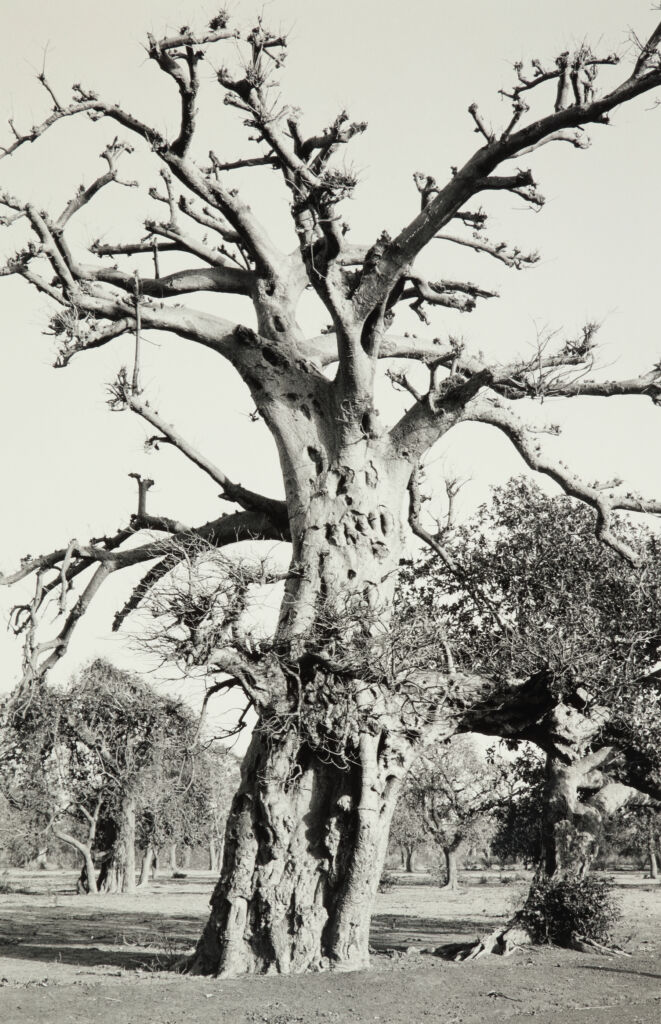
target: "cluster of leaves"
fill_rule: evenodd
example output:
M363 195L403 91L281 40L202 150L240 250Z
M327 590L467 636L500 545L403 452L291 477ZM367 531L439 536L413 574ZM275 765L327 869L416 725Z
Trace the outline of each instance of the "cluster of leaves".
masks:
M506 797L495 810L494 815L496 826L491 842L491 852L502 862L510 860L522 860L527 863L539 864L542 854L542 824L545 778L545 759L533 746L525 745L517 753L516 759L512 761L509 772L510 789Z
M423 603L445 633L457 665L499 676L525 678L547 666L551 671L557 693L574 692L578 686L589 686L592 693L613 704L631 682L651 668L661 657L661 543L658 536L624 519L617 526L618 536L639 553L640 565L633 567L595 537L594 512L568 496L550 497L526 478L517 478L494 490L491 499L470 519L442 540L455 572L434 554L424 555L404 580L400 600L405 611Z
M537 879L532 885L524 907L516 916L532 935L534 941L568 946L577 938L603 943L609 940L614 926L621 916L621 912L608 883L592 876L579 879L574 877L546 878Z

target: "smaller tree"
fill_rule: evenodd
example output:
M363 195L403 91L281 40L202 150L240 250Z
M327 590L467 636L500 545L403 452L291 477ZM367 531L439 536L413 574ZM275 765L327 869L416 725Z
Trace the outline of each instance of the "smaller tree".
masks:
M166 750L176 751L184 764L195 732L195 717L176 700L159 696L135 675L120 671L106 661L96 659L62 691L42 686L26 706L7 705L1 768L5 792L22 808L37 810L54 836L77 852L83 860L79 888L85 892L108 891L132 892L135 887L135 838L136 814L141 786L152 774ZM101 871L97 880L94 867L95 856L102 859Z
M661 829L661 803L642 798L618 810L607 823L605 830L605 845L621 856L636 856L647 863L650 879L657 879L659 875L658 860L660 851Z
M485 848L489 842L494 822L494 813L505 797L506 768L494 755L480 757L472 737L459 736L427 751L417 764L405 788L403 799L418 809L426 833L443 852L445 867L445 887L452 889L457 888L458 874L457 856L460 848L469 844Z
M175 852L179 846L188 852L203 845L209 848L210 870L218 870L225 826L233 794L238 784L238 762L220 743L200 744L198 740L199 721L191 717L188 723L182 722L182 729L166 746L159 750L150 769L143 777L138 798L137 842L144 855L140 879L141 885L147 882L158 855L166 847Z
M390 832L390 845L399 848L402 852L404 864L407 872L412 873L414 869L414 857L416 850L427 840L427 834L417 802L411 802L408 798L408 791L405 791L399 801L394 814Z
M661 783L658 753L661 740L661 689L654 668L661 656L661 547L658 536L628 518L612 522L613 535L636 556L637 565L605 547L595 535L594 515L584 505L565 495L550 497L526 478L516 478L493 490L491 499L468 521L436 538L433 556L427 553L413 569L402 591L403 608L422 604L434 620L457 669L508 679L543 678L548 704L517 737L533 741L547 753L544 825L544 868L550 876L559 871L583 874L597 849L595 829L600 827L601 813L595 805L586 813L580 793L600 790L609 779L653 794Z

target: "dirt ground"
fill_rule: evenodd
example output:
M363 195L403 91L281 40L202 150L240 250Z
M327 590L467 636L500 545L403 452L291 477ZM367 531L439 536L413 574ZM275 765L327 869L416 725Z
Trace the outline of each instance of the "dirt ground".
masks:
M186 879L158 881L136 896L80 897L73 895L73 873L12 871L0 877L4 892L0 897L0 1020L5 1024L93 1024L342 1024L443 1022L447 1024L471 1024L534 1017L536 1024L658 1024L661 1020L661 887L643 879L642 873L618 873L613 878L625 914L617 938L634 955L625 959L583 954L547 947L518 952L511 959L493 958L467 964L450 963L419 950L445 942L473 939L505 921L528 884L522 874L464 874L460 890L450 894L429 884L427 876L398 876L400 884L379 896L373 926L373 963L370 972L319 974L295 978L267 977L228 981L182 977L166 969L174 957L191 949L205 918L213 877L201 872L191 872Z

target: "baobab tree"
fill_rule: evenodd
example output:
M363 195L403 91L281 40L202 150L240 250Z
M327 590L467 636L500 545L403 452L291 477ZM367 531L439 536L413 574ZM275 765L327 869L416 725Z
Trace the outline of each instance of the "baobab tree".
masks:
M58 661L93 598L113 572L144 563L148 569L124 612L130 612L176 571L176 560L201 541L217 547L261 539L290 541L291 555L275 636L257 641L240 623L249 586L239 580L234 599L214 604L204 592L188 603L179 595L171 636L179 657L218 676L218 689L236 689L253 708L257 721L228 823L222 872L191 970L224 975L366 965L370 916L399 787L422 742L454 732L468 707L484 729L514 733L547 697L543 679L513 683L455 669L451 660L412 643L395 650L390 631L397 570L411 533L430 540L420 521L419 461L436 442L464 423L484 423L505 436L528 464L595 509L598 535L627 558L637 557L612 528L616 509L661 512L661 501L582 481L546 449L517 408L530 397L637 395L657 399L661 377L658 367L627 380L592 380L594 329L505 365L468 352L452 337L432 339L396 332L401 310L411 308L424 323L438 310L467 311L495 296L494 290L445 274L430 278L415 260L439 238L446 258L455 247L518 269L536 261L514 245L487 238L485 204L504 194L539 211L544 201L531 170L521 168L545 144L584 149L587 126L607 123L612 110L661 86L661 25L638 47L630 67L612 72L619 59L582 46L547 62L516 66L503 125L495 131L472 103L469 113L480 147L441 184L429 173L415 173L410 221L394 236L352 240L342 203L353 194L357 176L337 158L366 127L341 111L326 127L307 129L298 110L279 101L276 85L287 41L260 22L248 33L234 30L223 11L201 33L185 27L170 36L148 39L148 56L179 95L177 127L168 133L78 83L65 100L42 72L50 110L28 131L16 125L2 155L9 157L72 117L110 123L104 173L78 191L62 209L50 211L3 190L6 225L30 231L1 273L18 276L54 304L50 328L59 340L58 367L133 333L136 356L112 384L112 407L129 410L150 425L153 443L171 445L217 484L236 510L199 527L147 510L149 481L138 479L139 505L129 527L86 544L73 539L47 555L27 558L3 583L35 576L36 596L13 617L26 640L25 671L17 700ZM151 331L167 332L218 355L219 374L229 364L247 386L277 448L285 495L283 501L234 482L151 402L141 371L143 338ZM162 175L149 194L164 216L148 216L131 238L89 242L90 262L71 241L71 225L102 190L128 184L118 171L136 146L152 156ZM247 157L199 146L197 113L205 62L227 59L214 76L226 104L238 112L255 147ZM278 174L297 246L286 252L232 182L234 172ZM375 393L385 365L408 403L393 423L380 414ZM327 325L310 337L298 325L304 292L314 295ZM61 627L55 637L41 637L40 613L55 594L60 594ZM222 318L222 297L241 296L253 306L248 323ZM201 311L186 301L195 292L218 297L220 314ZM387 362L394 358L423 369L425 386ZM610 84L599 94L596 75L605 68ZM68 591L88 580L70 609Z

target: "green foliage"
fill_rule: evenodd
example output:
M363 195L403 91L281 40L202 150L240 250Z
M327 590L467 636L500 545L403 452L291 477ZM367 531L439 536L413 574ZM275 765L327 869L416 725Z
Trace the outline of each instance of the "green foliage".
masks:
M550 497L526 478L516 478L493 490L491 498L472 518L442 539L456 572L433 554L425 554L405 578L400 595L402 611L413 613L422 604L445 635L458 668L523 679L548 666L557 692L564 693L586 685L604 701L615 702L625 686L654 665L661 654L661 543L657 536L623 519L616 530L641 556L640 566L631 566L596 538L594 512L566 495Z
M3 752L0 761L0 787L14 807L33 821L33 832L61 825L73 836L107 851L114 844L123 801L137 799L139 814L150 793L163 795L171 802L178 798L183 801L193 773L197 719L180 701L158 694L137 676L118 669L105 660L98 659L88 664L64 690L44 686L34 694L29 705L8 715L3 731Z
M397 876L390 872L384 871L381 876L378 887L378 891L381 893L388 893L398 884L398 880Z
M533 747L526 745L518 753L516 759L508 765L507 776L509 791L506 797L495 810L496 827L491 843L491 852L501 862L520 860L535 864L540 863L542 852L542 833L545 778L545 758Z
M609 940L613 926L620 918L621 912L608 883L591 876L581 878L538 879L532 885L524 907L518 916L522 924L529 930L534 941L553 943L567 947L575 937L592 940L601 944Z

